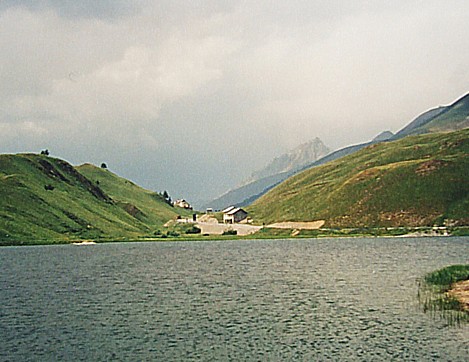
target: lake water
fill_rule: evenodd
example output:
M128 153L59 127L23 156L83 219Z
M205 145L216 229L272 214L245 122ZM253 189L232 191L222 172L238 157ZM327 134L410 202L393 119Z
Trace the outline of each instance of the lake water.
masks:
M417 301L417 278L428 272L454 263L469 263L469 238L371 238L367 239L314 239L204 242L124 243L72 246L0 247L0 361L42 360L153 360L170 361L193 360L214 361L227 360L286 361L290 360L425 361L467 361L469 357L469 326L455 327L422 312Z

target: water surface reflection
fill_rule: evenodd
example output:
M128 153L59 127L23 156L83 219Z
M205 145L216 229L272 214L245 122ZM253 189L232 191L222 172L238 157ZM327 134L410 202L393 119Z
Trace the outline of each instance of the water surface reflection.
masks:
M316 239L206 242L105 244L82 247L63 246L0 248L1 356L3 360L54 359L108 360L115 358L123 360L320 360L433 360L464 361L469 354L469 327L456 328L445 326L444 320L433 320L418 308L416 279L426 273L450 264L469 262L469 238L393 239Z

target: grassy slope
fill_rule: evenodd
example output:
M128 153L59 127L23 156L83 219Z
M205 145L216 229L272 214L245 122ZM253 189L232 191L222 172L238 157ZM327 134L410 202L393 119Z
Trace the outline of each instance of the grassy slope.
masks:
M371 145L356 153L321 166L310 169L286 181L259 199L248 209L255 221L268 223L280 221L305 221L322 219L326 220L326 226L335 227L378 226L418 226L429 225L447 218L458 220L460 224L469 224L469 129L452 133L432 134L408 137L398 141Z
M90 181L69 164L64 161L44 156L29 154L19 155L0 155L0 244L36 242L42 240L55 240L59 241L92 238L107 238L134 237L150 232L161 224L163 216L176 216L175 212L160 212L157 217L148 216L142 220L126 211L122 204L114 200L94 182ZM155 200L155 210L159 206L164 210L170 208L159 200ZM46 190L45 185L52 186L54 190Z
M98 184L101 189L123 208L134 214L136 218L147 224L154 225L161 225L173 218L178 214L185 216L192 214L191 212L180 208L175 208L170 206L165 203L163 197L157 193L144 189L130 181L120 177L107 170L99 168L90 164L85 164L75 168L82 174L90 180Z

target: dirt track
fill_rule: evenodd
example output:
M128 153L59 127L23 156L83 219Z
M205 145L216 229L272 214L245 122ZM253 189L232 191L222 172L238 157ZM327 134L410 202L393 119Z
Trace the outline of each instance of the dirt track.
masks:
M243 236L255 233L263 227L259 226L255 226L244 224L228 224L208 222L199 222L195 225L200 228L202 234L219 235L223 234L224 231L232 229L237 231L237 235Z
M313 230L318 229L324 225L325 221L323 220L316 220L318 221L304 222L284 222L271 224L266 226L266 227L270 228L289 229L294 229Z

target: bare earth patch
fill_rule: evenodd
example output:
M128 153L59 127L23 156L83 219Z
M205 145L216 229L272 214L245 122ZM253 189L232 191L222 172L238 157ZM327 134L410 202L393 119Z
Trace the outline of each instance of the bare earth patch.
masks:
M447 164L445 163L447 162L440 160L430 160L420 164L417 168L415 172L419 175L426 175L432 172L437 170Z
M449 295L457 299L462 305L465 310L469 312L469 280L465 280L467 281L462 281L454 284L451 290L448 291L448 295Z
M199 222L195 225L200 228L202 234L217 235L222 235L224 231L232 230L236 230L238 236L244 236L252 234L258 231L263 227L243 224L229 224L209 222Z
M271 224L266 226L266 227L270 228L287 229L310 230L314 230L318 229L324 225L325 221L326 220L316 220L318 221L302 222L284 222Z

